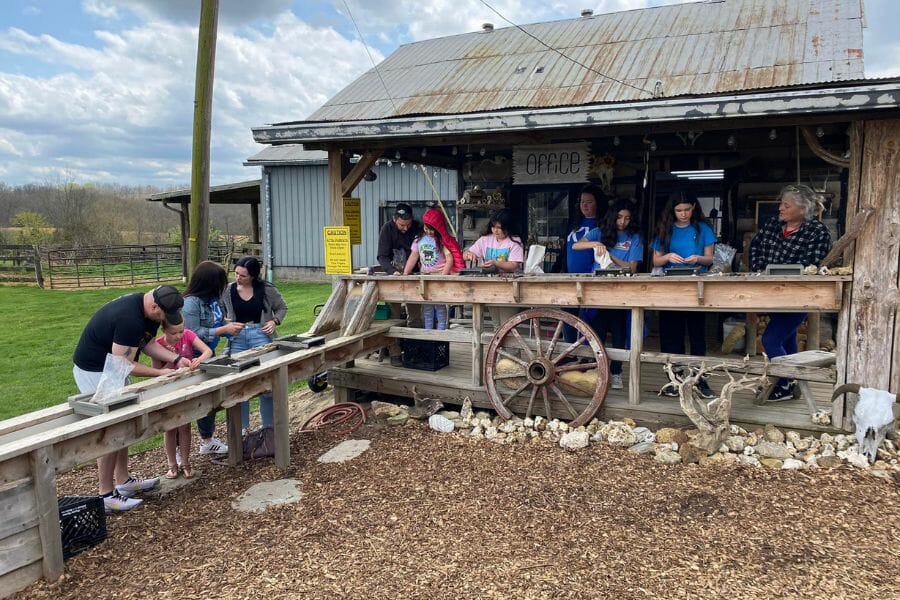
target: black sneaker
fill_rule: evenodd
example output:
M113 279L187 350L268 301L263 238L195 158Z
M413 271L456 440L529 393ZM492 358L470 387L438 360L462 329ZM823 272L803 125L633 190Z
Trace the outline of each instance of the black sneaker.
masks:
M706 380L701 377L696 384L696 388L701 398L708 399L716 398L717 396L710 387Z
M793 391L791 386L775 386L769 396L767 401L773 402L777 402L791 400L793 399Z

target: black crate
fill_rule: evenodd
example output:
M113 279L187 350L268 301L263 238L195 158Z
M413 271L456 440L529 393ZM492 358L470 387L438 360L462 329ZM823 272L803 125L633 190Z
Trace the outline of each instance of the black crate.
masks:
M58 498L60 525L64 560L67 559L105 540L107 535L104 503L102 497L92 496L88 497L72 496L66 496Z
M436 371L449 365L449 342L443 341L433 341L409 339L402 339L399 341L402 354L403 367L407 368L431 371Z

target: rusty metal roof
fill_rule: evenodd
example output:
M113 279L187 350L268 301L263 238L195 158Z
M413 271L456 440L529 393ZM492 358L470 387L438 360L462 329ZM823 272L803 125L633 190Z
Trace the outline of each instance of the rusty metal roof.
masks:
M657 84L662 98L712 94L863 79L863 0L714 0L619 12L523 26L533 36L591 69L584 68L513 27L432 39L401 46L377 67L390 92L389 98L374 68L357 79L310 116L306 121L346 121L389 118L403 115L456 114L519 108L541 108L651 99Z

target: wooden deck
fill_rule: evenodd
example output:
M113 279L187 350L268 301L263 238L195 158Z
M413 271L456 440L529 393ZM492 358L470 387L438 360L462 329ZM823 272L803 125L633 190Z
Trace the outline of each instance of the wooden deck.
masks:
M412 387L416 387L419 394L441 398L447 404L460 404L467 395L478 408L492 409L484 386L474 385L472 378L471 344L450 343L450 365L434 372L395 367L369 359L357 359L352 367L340 367L329 370L329 382L340 387L412 398ZM610 389L597 416L605 420L630 417L640 424L654 428L661 426L693 426L682 411L677 398L661 397L657 393L667 380L660 364L642 362L639 404L628 404L628 362L623 365L624 390ZM752 392L738 392L733 398L731 421L750 430L769 423L803 432L840 432L839 428L814 424L811 419L805 401L798 399L761 406L754 405ZM832 384L812 382L811 386L818 406L825 411L833 408L830 400ZM713 377L709 382L717 392L727 378ZM582 408L588 399L572 397L575 408ZM730 354L732 360L739 357ZM523 413L521 405L517 413Z

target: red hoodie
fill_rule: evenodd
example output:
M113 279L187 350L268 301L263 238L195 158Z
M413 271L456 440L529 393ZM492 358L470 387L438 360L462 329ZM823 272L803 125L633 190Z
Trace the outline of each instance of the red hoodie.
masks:
M441 211L436 208L430 208L424 214L422 220L423 222L436 230L441 235L441 242L450 252L453 259L453 266L450 273L458 273L465 265L461 250L456 239L448 232L445 220Z

